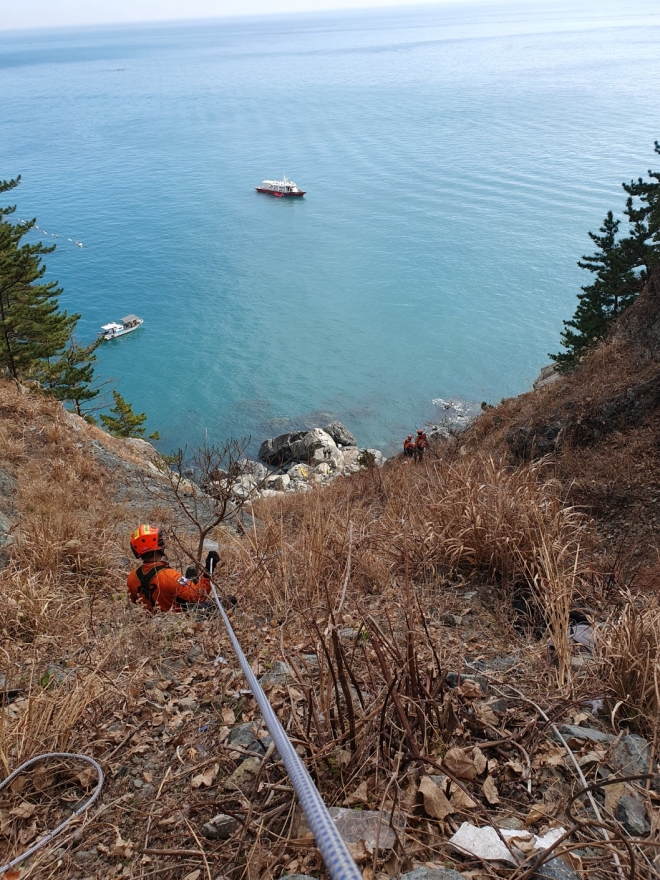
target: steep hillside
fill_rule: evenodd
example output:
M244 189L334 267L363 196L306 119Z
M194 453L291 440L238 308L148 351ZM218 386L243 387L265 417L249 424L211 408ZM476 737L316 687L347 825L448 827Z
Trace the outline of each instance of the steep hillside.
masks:
M579 852L553 868L565 877L619 877L615 860L649 878L646 852L654 858L658 824L654 788L620 786L606 802L607 845L588 799L567 812L568 800L582 788L632 766L625 754L636 748L633 772L655 769L654 737L660 705L652 684L660 655L660 615L653 599L629 597L614 591L594 519L569 503L601 477L608 442L647 430L650 421L627 423L582 443L564 426L552 464L516 439L619 399L625 411L628 385L613 367L627 364L626 345L641 338L632 313L621 334L580 368L591 394L573 377L486 414L465 438L438 445L421 465L400 459L301 493L256 499L241 528L220 526L212 532L221 556L216 579L221 595L237 597L230 614L243 648L328 805L345 808L352 851L366 878L382 878L430 865L428 880L451 880L441 869L450 866L469 880L493 873L487 862L458 853L449 841L463 822L545 832L554 822L570 830L568 841ZM1 675L0 758L3 776L28 757L50 750L74 750L98 758L107 776L100 798L81 821L25 864L20 877L45 877L280 878L289 873L328 877L217 616L189 613L151 616L126 600L128 534L138 521L154 520L168 527L172 562L183 570L196 546L193 526L147 443L112 439L35 392L0 384ZM95 780L82 763L61 762L28 772L0 794L0 865L33 844L89 792ZM578 605L600 623L597 635L587 628L582 648L570 635L569 614ZM572 484L569 474L591 452L597 464L583 484ZM638 365L635 389L652 380L658 363L653 355ZM612 491L627 493L618 459L612 459ZM598 393L609 369L616 393ZM384 817L376 846L372 810ZM570 722L562 742L550 722ZM515 868L498 866L498 876L513 876Z
M628 578L641 562L659 576L660 538L660 273L654 274L636 303L622 316L608 340L590 353L573 373L542 389L506 401L483 416L462 440L467 450L486 449L503 454L513 463L533 460L547 455L571 502L592 516L606 548ZM651 573L642 574L648 582Z

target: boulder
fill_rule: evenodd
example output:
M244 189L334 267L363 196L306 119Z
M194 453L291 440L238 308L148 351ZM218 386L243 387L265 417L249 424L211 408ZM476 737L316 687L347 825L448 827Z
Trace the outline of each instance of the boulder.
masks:
M363 452L364 451L356 447L351 447L346 449L342 450L343 460L343 470L349 473L357 473L361 468L359 460Z
M267 464L280 465L285 463L291 460L295 457L292 452L292 445L298 442L305 436L306 432L291 432L280 435L274 438L265 440L261 445L259 452L259 459L266 462Z
M241 471L242 475L248 475L252 477L255 483L260 483L267 477L268 472L265 466L260 462L251 460L246 458L239 459L238 465Z
M334 441L337 445L341 445L343 447L355 447L357 443L356 439L344 425L337 421L333 421L323 429Z
M287 475L290 480L298 480L305 481L309 478L310 472L310 467L302 464L297 464L287 470Z
M306 433L297 441L291 444L292 457L300 462L319 463L324 460L328 459L337 448L336 444L332 437L323 430L319 428L315 428Z
M533 383L533 390L537 390L542 387L552 384L560 379L561 377L557 370L557 365L553 363L554 364L549 364L542 367L539 375Z
M279 492L287 489L291 481L290 477L286 474L276 474L267 478L265 488L274 490Z

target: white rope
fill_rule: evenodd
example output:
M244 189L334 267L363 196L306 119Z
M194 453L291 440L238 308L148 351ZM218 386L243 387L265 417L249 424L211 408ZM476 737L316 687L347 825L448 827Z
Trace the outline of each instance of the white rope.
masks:
M219 610L242 669L259 707L264 721L285 767L332 880L362 880L362 875L339 833L312 779L295 750L247 661L218 596L214 583L211 581L213 596Z
M0 875L22 862L48 843L78 816L87 810L99 796L103 785L104 777L101 767L93 758L81 754L71 753L49 752L34 757L23 763L8 776L0 782L0 792L15 778L23 771L34 764L52 758L61 758L81 760L92 765L96 772L98 779L96 787L91 796L84 801L72 812L70 816L23 853L4 865L0 866Z

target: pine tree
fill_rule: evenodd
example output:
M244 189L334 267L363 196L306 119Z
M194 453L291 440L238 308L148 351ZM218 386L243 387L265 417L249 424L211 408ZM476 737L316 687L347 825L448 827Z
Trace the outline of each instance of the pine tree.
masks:
M578 263L579 267L594 273L595 278L592 284L582 287L582 293L578 295L578 306L572 319L564 322L565 328L561 335L561 343L567 351L549 356L558 364L560 372L566 372L575 366L583 355L605 336L612 320L633 302L639 292L642 280L635 272L636 253L616 238L620 224L609 211L600 230L601 235L589 232L590 237L598 249L594 255L584 256Z
M572 319L564 322L565 329L561 335L562 344L567 351L549 356L558 364L559 372L567 372L576 366L582 356L606 335L612 322L634 301L643 288L651 266L660 262L660 173L648 170L649 180L640 179L622 185L628 196L624 213L629 225L628 236L617 239L620 222L609 212L600 230L601 234L588 233L599 249L593 256L584 256L578 266L596 274L593 283L582 288L577 308ZM655 141L655 152L660 155L660 143Z
M83 405L97 397L99 393L99 388L93 388L95 351L101 342L101 338L88 346L80 346L71 335L67 346L56 359L50 359L37 371L37 377L47 393L66 403L72 403L75 411L80 416L87 415L83 410Z
M39 283L47 268L41 264L41 256L53 252L54 246L46 247L41 244L21 244L21 240L35 224L34 220L24 224L13 224L7 219L15 210L15 206L0 208L0 369L5 369L17 381L22 377L30 376L41 361L53 358L64 348L80 316L59 311L59 297L61 291L56 282ZM0 194L14 189L20 183L20 176L14 180L0 182Z
M101 423L109 433L116 437L123 438L128 438L132 437L143 438L145 434L144 422L148 419L145 413L137 414L133 411L131 404L126 401L119 392L113 390L114 405L110 410L111 415L100 414ZM148 437L155 440L159 439L157 432Z

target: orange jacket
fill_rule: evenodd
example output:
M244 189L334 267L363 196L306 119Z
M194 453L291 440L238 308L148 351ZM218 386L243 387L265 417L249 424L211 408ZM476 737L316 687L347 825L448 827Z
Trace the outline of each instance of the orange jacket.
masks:
M403 445L404 451L409 449L413 449L415 444L414 443L411 439L406 439Z
M209 596L211 591L210 581L205 575L201 575L197 584L183 576L178 572L168 566L165 561L144 564L129 574L127 581L128 592L131 602L135 603L139 600L152 614L156 606L165 612L172 611L178 612L182 611L186 603L195 603L206 600ZM149 584L146 591L141 591L140 572L148 576L155 566L158 570ZM145 593L149 593L151 597L151 603Z
M427 437L425 433L421 434L418 434L415 441L415 447L418 449L425 449L427 446Z

